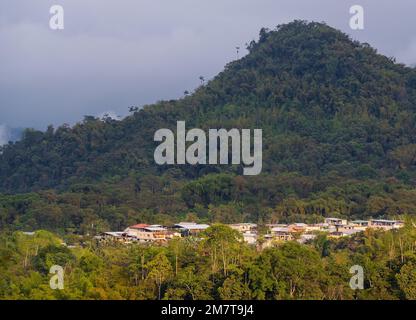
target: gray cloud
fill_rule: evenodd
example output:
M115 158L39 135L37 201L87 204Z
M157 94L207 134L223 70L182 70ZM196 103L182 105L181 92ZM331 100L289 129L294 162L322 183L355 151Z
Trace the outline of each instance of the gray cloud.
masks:
M414 36L416 4L413 0L404 0L393 2L389 0L362 0L358 1L342 0L210 0L119 0L115 1L87 0L39 0L35 1L15 0L2 0L0 6L0 106L0 122L12 126L27 126L43 128L49 123L60 124L66 122L73 123L87 114L100 115L107 109L118 115L125 115L129 106L151 103L161 99L177 98L186 90L191 90L198 85L200 75L210 78L219 72L226 63L236 58L235 46L242 46L256 37L261 27L273 28L277 25L297 19L323 21L350 34L354 38L370 43L388 56L396 56L398 60L410 64L416 62L416 41ZM357 3L364 5L366 16L366 29L362 31L351 31L348 26L350 6ZM54 31L49 29L49 6L60 3L65 9L65 31Z
M1 146L5 144L9 141L9 136L8 129L5 125L1 125L0 123L0 146Z

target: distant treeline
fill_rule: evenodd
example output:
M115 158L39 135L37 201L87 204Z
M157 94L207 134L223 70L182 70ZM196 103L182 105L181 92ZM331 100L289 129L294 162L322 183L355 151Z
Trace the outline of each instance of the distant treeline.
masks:
M133 176L92 184L76 184L64 192L48 190L28 194L14 195L0 195L0 230L31 230L44 229L64 234L96 234L103 231L120 230L137 223L171 225L180 220L211 223L219 222L227 223L251 222L260 224L273 223L305 222L310 223L321 222L325 216L345 217L349 220L375 218L397 218L404 215L416 215L416 190L396 180L369 179L365 181L350 179L334 181L330 179L305 177L298 174L283 174L276 176L245 177L231 174L209 174L194 180L179 179L167 173L161 176Z

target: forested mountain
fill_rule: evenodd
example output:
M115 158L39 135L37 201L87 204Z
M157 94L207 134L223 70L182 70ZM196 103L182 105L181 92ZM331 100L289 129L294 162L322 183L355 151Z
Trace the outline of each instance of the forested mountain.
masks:
M143 107L121 121L88 117L75 126L49 127L46 132L26 130L21 141L1 147L0 153L0 214L2 227L66 229L84 230L91 224L117 228L139 220L159 222L191 214L197 219L223 222L242 221L310 220L329 215L361 217L416 214L415 166L416 162L416 71L378 53L371 46L353 41L346 35L324 24L296 21L279 27L272 31L262 29L258 40L248 44L249 54L239 60L229 63L221 73L182 99L161 102ZM157 143L153 141L154 132L161 128L175 129L177 120L185 120L188 128L263 128L263 173L256 177L242 176L240 166L157 166L152 157Z

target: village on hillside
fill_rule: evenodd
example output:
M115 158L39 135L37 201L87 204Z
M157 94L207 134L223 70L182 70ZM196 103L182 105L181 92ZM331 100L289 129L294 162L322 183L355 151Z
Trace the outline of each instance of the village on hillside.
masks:
M325 218L324 223L310 224L303 223L283 224L266 224L266 234L259 235L257 224L251 223L228 224L229 227L240 232L244 241L251 245L257 245L262 249L270 247L279 242L290 241L296 241L304 243L315 238L321 232L326 233L329 238L335 238L346 237L370 229L390 230L394 229L398 229L404 226L404 221L378 219L349 221L345 219L335 218ZM127 244L136 242L141 243L148 243L163 244L174 238L189 237L201 238L199 234L211 226L207 224L200 224L193 222L181 222L169 227L158 225L138 224L130 226L123 231L115 232L104 232L94 238L101 243L106 243L115 241Z

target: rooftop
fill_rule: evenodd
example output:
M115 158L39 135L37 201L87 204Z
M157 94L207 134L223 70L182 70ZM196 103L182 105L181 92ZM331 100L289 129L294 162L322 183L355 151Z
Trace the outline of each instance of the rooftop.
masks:
M149 225L147 224L137 224L132 226L131 226L128 228L135 229L143 229L147 227L149 227Z
M147 231L166 231L167 229L159 225L150 225L150 226L143 228Z
M178 224L175 224L175 227L177 227L190 230L205 229L209 227L209 225L205 224L190 223L184 222L186 223L182 222Z

